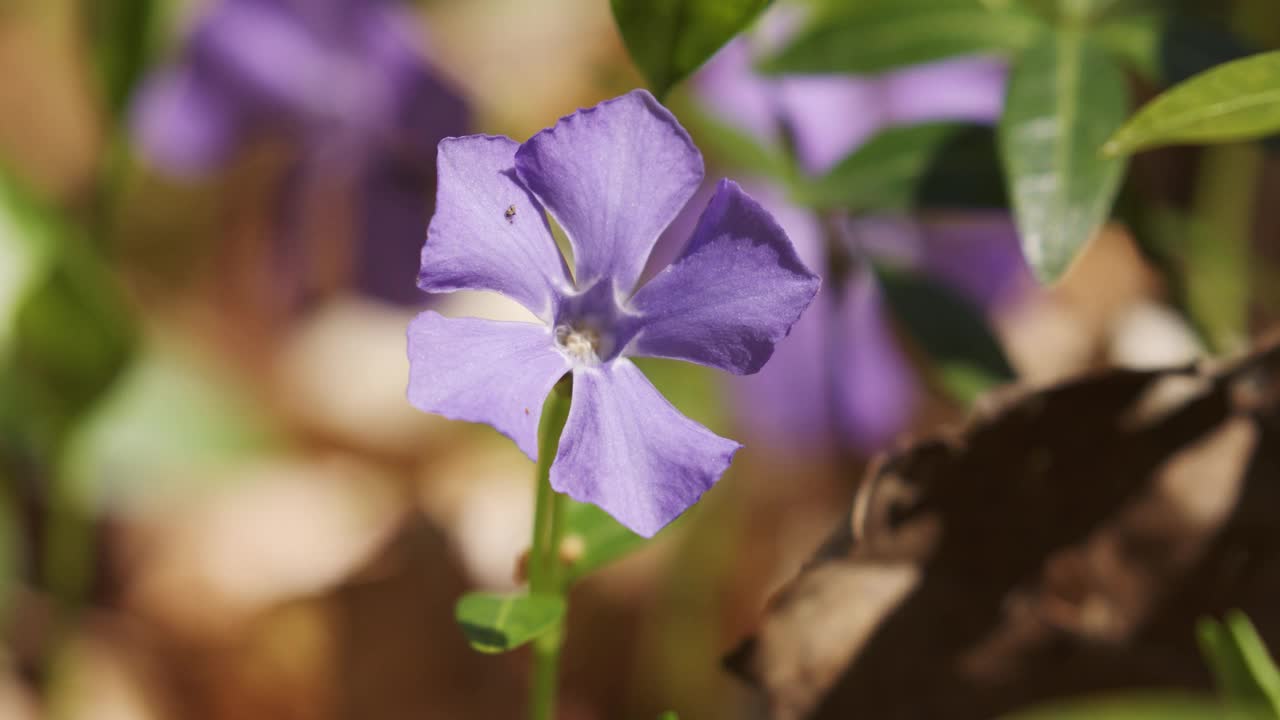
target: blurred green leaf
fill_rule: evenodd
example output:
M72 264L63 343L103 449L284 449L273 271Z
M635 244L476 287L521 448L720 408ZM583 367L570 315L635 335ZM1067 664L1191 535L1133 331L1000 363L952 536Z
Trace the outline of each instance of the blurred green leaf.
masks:
M1066 701L1045 706L1041 708L1005 716L1003 720L1260 720L1266 716L1246 709L1226 707L1210 699L1179 693L1158 693L1148 692L1106 698Z
M645 543L646 539L632 532L620 524L604 511L591 504L569 501L566 514L563 547L569 547L581 542L581 554L576 556L570 563L567 570L567 581L571 583L639 548Z
M1043 26L1040 20L1014 3L993 6L977 0L868 0L849 4L847 8L819 15L781 50L761 63L760 71L771 74L831 73L877 73L904 66L933 61L964 54L1017 51L1026 48Z
M673 711L667 711L662 714L659 718L659 720L679 720L678 715Z
M282 434L264 417L244 388L211 367L207 358L196 356L176 343L152 343L78 426L68 442L66 468L75 483L110 501L191 492L197 484L239 477L219 470L258 456L282 443Z
M1103 49L1074 29L1042 34L1033 47L1017 59L1009 83L1005 110L999 128L1000 148L1027 261L1043 281L1056 280L1107 217L1123 174L1125 163L1099 155L1100 146L1122 121L1127 111L1128 93L1125 77Z
M903 210L919 207L990 207L1003 205L1002 182L992 133L989 129L966 124L946 123L927 123L886 129L853 151L822 177L808 181L798 181L792 197L799 204L821 208L837 208L862 211Z
M655 94L661 99L675 85L699 67L732 38L747 27L772 0L610 0L613 14L623 39L634 61L648 80Z
M486 653L499 653L513 650L554 629L563 617L566 609L563 598L549 595L468 593L460 599L455 609L456 619L474 650Z
M83 0L82 5L95 58L95 64L109 107L117 118L123 113L130 97L156 46L155 31L158 10L156 0Z
M62 217L58 210L40 201L11 176L0 174L0 253L15 264L3 272L13 274L16 281L0 302L0 365L13 394L0 409L21 414L21 431L46 448L61 437L72 421L99 397L128 361L133 341L133 327L119 286L83 230Z
M924 275L876 263L874 269L888 305L899 325L917 345L937 371L939 379L952 396L967 405L992 387L1016 379L1016 375L1001 346L987 324L980 310L958 293Z
M1143 107L1105 143L1105 151L1112 156L1123 155L1158 146L1177 143L1218 142L1256 139L1280 130L1280 50L1230 62L1197 75L1165 92Z
M783 184L789 183L793 171L791 162L779 147L763 143L749 133L722 121L689 98L687 93L678 93L670 105L682 123L689 131L699 148L706 156L727 169L770 178Z
M1249 619L1242 612L1232 611L1221 624L1210 617L1201 620L1197 628L1201 649L1216 679L1219 691L1223 698L1234 704L1270 709L1269 717L1280 718L1280 674L1266 648Z

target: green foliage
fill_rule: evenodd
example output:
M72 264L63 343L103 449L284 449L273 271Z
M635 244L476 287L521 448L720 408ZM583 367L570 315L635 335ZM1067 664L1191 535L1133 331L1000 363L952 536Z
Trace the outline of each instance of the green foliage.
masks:
M133 330L118 286L84 232L26 190L16 178L0 173L0 260L4 260L4 290L0 298L0 369L8 392L0 408L0 425L22 433L38 453L55 445L77 417L91 406L126 364L132 350Z
M954 123L927 123L887 129L857 148L822 177L797 183L793 198L801 204L822 208L836 208L859 211L908 210L917 207L962 207L1003 205L999 172L992 134L986 128Z
M648 80L655 94L661 99L675 85L699 67L734 36L747 27L772 0L610 0L613 14L624 41L634 61Z
M1265 717L1280 718L1280 674L1265 646L1249 619L1240 611L1232 611L1222 623L1210 618L1202 619L1197 628L1201 649L1215 676L1220 695L1233 705L1268 709Z
M965 54L1017 51L1029 46L1043 26L1040 20L1016 3L984 3L979 0L867 0L840 7L821 14L785 47L759 65L763 72L774 74L799 73L874 73Z
M565 603L562 597L552 595L526 594L501 595L486 593L468 593L461 598L455 607L455 617L473 648L480 652L494 654L513 650L556 628L565 613Z
M94 65L99 75L105 98L114 116L122 115L132 92L145 69L154 50L156 21L161 9L156 0L82 0L95 59ZM166 6L173 4L167 1L162 3Z
M565 542L569 548L580 543L581 553L570 560L567 570L567 582L571 583L639 548L645 543L646 539L630 531L596 506L584 503L570 502L566 514Z
M1123 120L1129 103L1125 77L1103 48L1074 29L1043 33L1017 61L1009 81L1005 111L999 126L1000 145L1017 221L1028 262L1042 280L1056 280L1107 217L1124 171L1123 163L1099 155L1098 148Z
M1227 63L1197 75L1165 92L1142 108L1105 143L1105 152L1113 156L1129 154L1142 150L1175 143L1223 142L1256 139L1280 130L1280 52L1270 52Z
M1013 381L1016 376L999 343L983 318L981 311L949 288L922 275L878 264L875 272L891 311L900 326L932 362L945 389L962 403L968 404L993 386Z

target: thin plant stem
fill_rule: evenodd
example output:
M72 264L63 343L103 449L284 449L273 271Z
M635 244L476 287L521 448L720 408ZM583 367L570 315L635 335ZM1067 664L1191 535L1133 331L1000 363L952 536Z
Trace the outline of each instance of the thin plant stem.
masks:
M543 412L536 477L536 495L532 550L529 559L530 592L565 598L566 588L559 558L566 498L551 488L549 473L569 411L571 394L571 378L565 378L552 392ZM533 642L533 668L529 717L533 720L552 720L555 715L556 694L558 683L559 656L564 634L563 621Z

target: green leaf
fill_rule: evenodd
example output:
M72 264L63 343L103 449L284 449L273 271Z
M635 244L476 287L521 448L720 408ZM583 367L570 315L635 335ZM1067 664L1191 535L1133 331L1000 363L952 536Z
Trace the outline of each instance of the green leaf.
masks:
M659 718L659 720L679 720L677 713L673 711L667 711L662 714Z
M1280 717L1280 674L1266 648L1249 619L1240 611L1233 611L1226 616L1224 624L1210 618L1202 619L1197 628L1201 649L1215 676L1220 694L1230 702L1246 706L1265 707L1270 709L1270 717Z
M1229 62L1197 75L1165 92L1143 107L1106 142L1105 151L1112 156L1124 155L1159 146L1178 143L1226 142L1256 139L1280 131L1280 50Z
M563 598L557 596L524 594L502 595L483 593L468 593L460 599L455 609L455 617L474 650L485 653L499 653L513 650L556 628L563 617L566 609Z
M133 328L120 288L82 228L67 221L55 208L39 200L11 176L0 172L0 257L5 290L0 295L0 369L5 374L10 396L0 407L0 412L20 414L19 430L38 446L46 448L59 439L77 416L89 408L127 363L133 344ZM0 418L0 426L13 426L12 418Z
M988 326L980 310L953 290L921 274L877 264L873 266L890 310L900 326L917 345L937 370L939 379L949 393L964 404L968 404L992 387L1016 379L1016 375L1000 344Z
M1076 700L1054 703L1043 707L1006 716L1002 720L1259 720L1263 717L1252 711L1241 708L1229 708L1206 698L1178 693L1148 693L1098 699Z
M1010 78L1005 110L999 126L1000 148L1026 258L1039 277L1047 281L1056 279L1105 220L1117 192L1125 163L1099 155L1099 147L1123 120L1129 103L1125 77L1103 49L1075 29L1043 34L1031 49L1018 58Z
M155 48L156 0L88 0L83 2L90 37L97 60L95 64L108 104L114 115L120 115L126 107L133 90Z
M904 210L920 207L984 207L1003 206L1002 185L992 133L988 128L943 122L888 128L860 146L820 178L797 184L792 197L799 204L821 208L836 208L861 211Z
M561 548L572 548L575 554L567 569L567 581L571 583L639 548L645 543L646 539L630 531L596 506L584 503L570 502L566 513L564 538Z
M760 64L760 71L773 74L832 73L877 73L904 66L933 61L966 54L1016 51L1028 46L1042 27L1040 20L1013 2L996 6L976 0L870 0L853 4L850 8L819 15L783 49Z
M613 14L623 39L634 61L648 80L655 94L661 99L675 85L699 67L721 47L750 24L772 0L610 0Z

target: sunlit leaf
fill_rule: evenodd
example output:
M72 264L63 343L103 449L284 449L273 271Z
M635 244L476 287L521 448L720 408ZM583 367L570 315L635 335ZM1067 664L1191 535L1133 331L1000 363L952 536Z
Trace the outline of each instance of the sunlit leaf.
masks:
M875 272L891 312L899 325L920 349L937 372L939 380L950 394L967 405L992 387L1012 381L1016 375L1002 348L977 307L944 285L923 275L884 265L875 265Z
M793 199L801 204L815 207L873 211L886 210L904 210L919 207L984 207L1003 206L1002 182L992 132L987 128L966 124L944 123L928 123L887 129L856 149L823 176L797 185Z
M1080 249L1106 219L1123 175L1124 162L1100 156L1099 148L1123 120L1129 103L1125 77L1103 49L1074 29L1042 34L1033 47L1017 59L1009 84L1005 111L999 127L1000 148L1027 261L1042 280L1054 280L1066 269Z
M817 17L781 50L761 63L762 72L777 74L808 73L876 73L904 66L933 61L966 54L1016 51L1028 46L1042 27L1040 20L1016 3L1007 3L996 6L976 0L865 0Z
M610 0L613 14L624 41L634 61L648 80L655 94L661 98L675 85L704 63L721 47L750 24L772 0Z
M460 599L455 609L455 617L473 648L483 653L500 653L515 649L556 628L565 613L565 602L558 596L525 594L500 595L485 593L469 593Z
M1225 142L1256 139L1280 131L1280 50L1229 62L1197 75L1165 92L1143 107L1109 139L1104 148L1109 155L1121 155L1168 144L1185 143Z
M573 582L641 547L646 542L644 538L632 532L620 524L604 511L593 505L571 501L566 512L564 540L562 546L572 553L567 572L568 581Z
M1228 614L1222 624L1208 617L1201 621L1197 628L1201 649L1215 676L1220 693L1226 700L1239 705L1265 707L1271 710L1270 717L1280 717L1280 674L1266 648L1249 619L1243 613L1236 611Z
M1145 693L1105 698L1067 701L1052 704L1041 708L1005 716L1002 720L1260 720L1266 716L1247 709L1226 707L1209 699L1177 693Z

